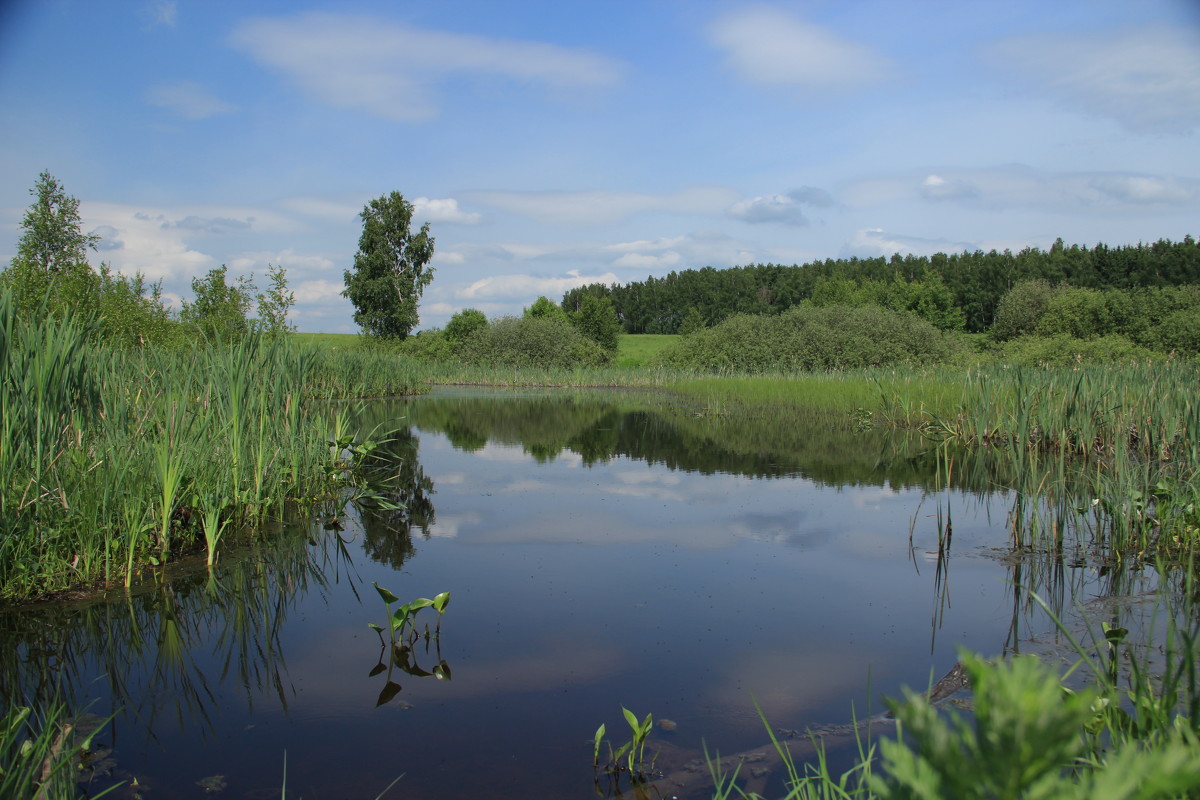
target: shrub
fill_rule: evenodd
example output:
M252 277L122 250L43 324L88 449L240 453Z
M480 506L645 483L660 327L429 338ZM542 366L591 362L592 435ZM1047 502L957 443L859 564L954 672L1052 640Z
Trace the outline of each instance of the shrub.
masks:
M464 341L472 334L488 325L488 319L482 311L472 308L467 308L453 315L444 329L444 336L450 342L456 345Z
M660 353L656 362L663 365L706 370L734 370L750 372L822 370L865 367L901 363L932 363L952 360L966 354L970 346L954 335L941 332L929 323L915 317L874 306L833 305L826 307L801 306L792 308L778 316L737 315L712 328L693 333Z
M558 367L597 366L610 363L612 355L571 326L554 318L524 317L503 317L478 330L459 345L458 357L466 363L487 366L500 365L522 367Z
M1080 339L1064 334L1052 336L1022 336L997 346L992 352L994 358L1005 363L1038 366L1060 366L1080 362L1127 362L1137 360L1161 360L1164 355L1140 346L1123 336L1112 335L1091 339Z
M1024 335L1032 334L1036 331L1051 297L1056 290L1045 280L1031 280L1018 283L999 300L990 332L994 341L1006 341Z

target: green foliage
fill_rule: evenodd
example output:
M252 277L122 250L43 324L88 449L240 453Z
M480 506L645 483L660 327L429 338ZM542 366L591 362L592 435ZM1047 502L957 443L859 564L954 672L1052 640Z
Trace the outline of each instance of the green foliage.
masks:
M941 329L983 333L991 327L1002 298L1021 281L1041 280L1049 286L1067 285L1107 291L1113 289L1132 292L1200 284L1200 247L1190 235L1179 242L1162 240L1149 244L1112 248L1101 243L1090 249L1058 242L1047 251L1029 247L1021 251L940 253L925 257L911 255L874 258L829 259L798 265L756 264L719 270L709 267L686 270L623 285L593 284L568 291L562 300L565 308L575 308L585 294L611 297L626 333L676 334L687 309L694 306L711 325L738 313L775 315L807 300L819 305L877 305L918 315ZM1120 326L1111 332L1121 333L1146 346L1150 345Z
M631 782L635 785L642 783L649 779L653 770L653 760L647 764L645 756L646 745L650 733L653 729L653 717L648 713L640 722L635 714L622 706L622 714L630 730L630 739L622 744L614 750L611 744L608 745L608 758L602 769L618 780L622 773L627 774ZM599 754L606 732L606 725L601 723L594 735L594 768L600 768Z
M433 256L435 240L429 234L429 224L425 222L417 233L411 233L413 206L397 191L390 194L371 200L360 214L364 226L352 269L344 272L345 289L343 293L355 307L354 320L368 336L383 339L404 340L418 321L418 302L425 288L432 281L433 269L427 265Z
M342 459L342 448L332 455L326 436L328 409L310 398L412 392L403 360L369 350L325 351L295 347L290 338L251 334L236 345L216 347L200 341L182 348L120 347L88 335L88 328L72 317L46 315L20 316L10 292L0 291L0 482L0 599L22 599L84 583L130 583L140 565L186 554L203 542L211 546L210 559L228 535L277 516L286 503L312 502L336 492L357 497L365 473L362 459Z
M1020 336L1034 334L1038 328L1054 290L1047 281L1039 279L1020 282L1004 295L997 307L993 324L990 330L991 337L997 341L1006 341Z
M778 316L739 315L713 327L684 338L659 354L658 363L669 366L706 370L735 370L753 373L771 371L817 371L908 363L933 363L947 361L965 354L967 348L961 341L912 316L872 306L832 306L821 308L796 307Z
M616 353L619 346L620 324L610 299L589 294L583 297L579 310L570 314L570 323L586 337L599 344L602 348L610 353Z
M88 250L95 250L99 240L99 236L82 233L82 221L78 212L78 200L67 194L61 184L47 172L43 171L31 193L36 199L26 212L21 224L22 234L17 246L17 254L1 277L3 283L14 295L19 312L28 314L39 308L54 313L67 309L86 316L96 311L97 278L88 261ZM49 307L42 305L47 298Z
M61 702L55 702L43 709L36 710L27 706L12 706L0 718L0 796L7 798L34 798L38 800L73 800L79 796L78 781L84 764L91 754L93 737L106 723L101 721L93 725L70 720ZM123 784L119 783L93 796L98 798L111 794Z
M569 322L568 315L564 309L544 296L540 296L531 306L524 309L523 318L528 319L547 319L565 324Z
M682 320L679 327L678 334L685 336L703 330L706 326L700 313L695 306L690 306L687 311Z
M434 362L448 360L455 358L457 347L444 330L434 328L420 331L416 334L409 337L399 344L398 351L407 356L426 362Z
M270 336L280 336L294 331L294 326L288 325L287 318L290 310L295 304L295 292L289 291L285 267L268 265L268 276L271 282L267 289L256 296L256 302L258 318L256 324L257 329Z
M960 655L975 695L973 719L954 711L944 716L923 696L908 692L904 703L890 703L905 735L879 741L883 771L870 777L870 787L878 798L963 798L1134 798L1171 797L1200 787L1200 763L1193 756L1194 737L1177 734L1146 750L1136 743L1121 743L1105 756L1105 763L1084 766L1088 730L1105 704L1098 689L1065 690L1052 670L1033 656L1017 656L1006 662L990 663L968 653Z
M83 233L83 222L79 215L79 200L70 196L51 174L44 172L37 176L37 183L29 192L36 198L20 223L22 234L17 244L17 255L4 273L4 283L16 297L18 309L24 314L41 305L43 297L50 296L49 311L53 313L69 308L76 313L87 314L96 311L96 275L88 261L88 251L95 248L101 237Z
M227 281L227 267L223 265L209 271L204 278L193 278L191 286L194 297L191 302L183 301L180 317L182 322L193 327L203 338L234 344L244 338L251 328L247 315L253 300L255 288L250 278L240 276L235 284Z
M478 330L460 345L458 353L460 359L469 364L495 366L502 365L516 367L566 367L603 365L611 362L611 354L567 324L552 317L526 317L521 318L507 317L492 321L486 328Z
M1134 361L1163 360L1163 355L1139 346L1123 336L1113 335L1085 340L1061 333L1053 336L1023 336L1004 342L993 349L990 353L995 360L1008 364L1034 366L1062 366L1080 363L1126 363Z
M444 334L447 340L456 345L464 341L477 331L485 328L488 324L488 319L482 311L472 308L467 308L458 312L451 317L444 330Z
M112 271L107 264L102 264L99 273L99 319L98 334L106 341L125 346L156 345L182 345L187 338L185 329L171 317L171 312L163 303L161 282L147 287L142 275L138 274L131 278Z

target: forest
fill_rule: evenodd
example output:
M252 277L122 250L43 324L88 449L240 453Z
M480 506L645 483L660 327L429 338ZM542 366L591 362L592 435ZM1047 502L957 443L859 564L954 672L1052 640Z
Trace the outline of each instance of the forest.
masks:
M915 313L941 329L980 333L991 330L1004 297L1022 282L1040 281L1049 286L1091 290L1101 295L1075 295L1077 299L1102 297L1114 325L1130 330L1139 325L1125 318L1145 313L1161 299L1174 305L1181 297L1153 291L1200 284L1200 247L1190 234L1177 243L1168 239L1120 247L1065 245L1060 237L1047 251L1029 247L1018 252L992 250L923 256L895 254L889 258L828 259L797 265L759 264L722 269L690 269L623 285L594 284L567 291L561 307L575 311L587 295L609 298L626 334L674 334L686 331L689 315L709 328L736 314L777 314L806 301L814 305L873 305ZM1188 294L1181 302L1195 306L1196 296Z

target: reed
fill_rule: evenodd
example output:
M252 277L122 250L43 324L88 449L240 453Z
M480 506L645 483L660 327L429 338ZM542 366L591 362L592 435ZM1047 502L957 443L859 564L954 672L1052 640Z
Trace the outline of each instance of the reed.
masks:
M369 350L327 351L276 337L249 336L235 345L201 342L182 349L124 349L88 339L86 325L70 317L18 316L9 295L0 293L0 401L0 600L20 600L82 585L132 584L141 565L161 563L205 546L210 562L231 531L253 530L280 516L284 507L346 491L347 478L328 471L331 422L324 399L381 392L410 393L416 389L405 369L393 369L395 358Z

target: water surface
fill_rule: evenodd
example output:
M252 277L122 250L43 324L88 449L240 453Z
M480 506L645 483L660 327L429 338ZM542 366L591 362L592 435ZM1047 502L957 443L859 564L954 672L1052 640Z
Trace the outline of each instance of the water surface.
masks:
M1049 629L1013 583L1046 589L1059 608L1109 589L1088 569L1002 560L1011 498L995 468L977 463L940 485L931 443L856 432L840 419L752 419L708 414L654 398L607 393L455 391L367 406L363 418L402 426L388 447L405 458L389 484L405 510L347 510L263 539L211 572L200 568L103 602L4 613L0 684L8 698L36 698L61 685L75 707L115 718L100 739L112 749L94 786L136 778L145 798L278 797L285 779L289 797L373 797L403 774L386 798L594 798L591 737L601 721L620 744L623 707L676 724L654 735L668 766L709 751L738 752L767 742L755 702L777 729L836 724L881 708L880 696L929 685L953 666L960 645L990 655L1017 648ZM417 645L413 672L448 666L450 681L379 668L386 657L368 622L386 623L375 581L403 599L452 592L438 645Z

